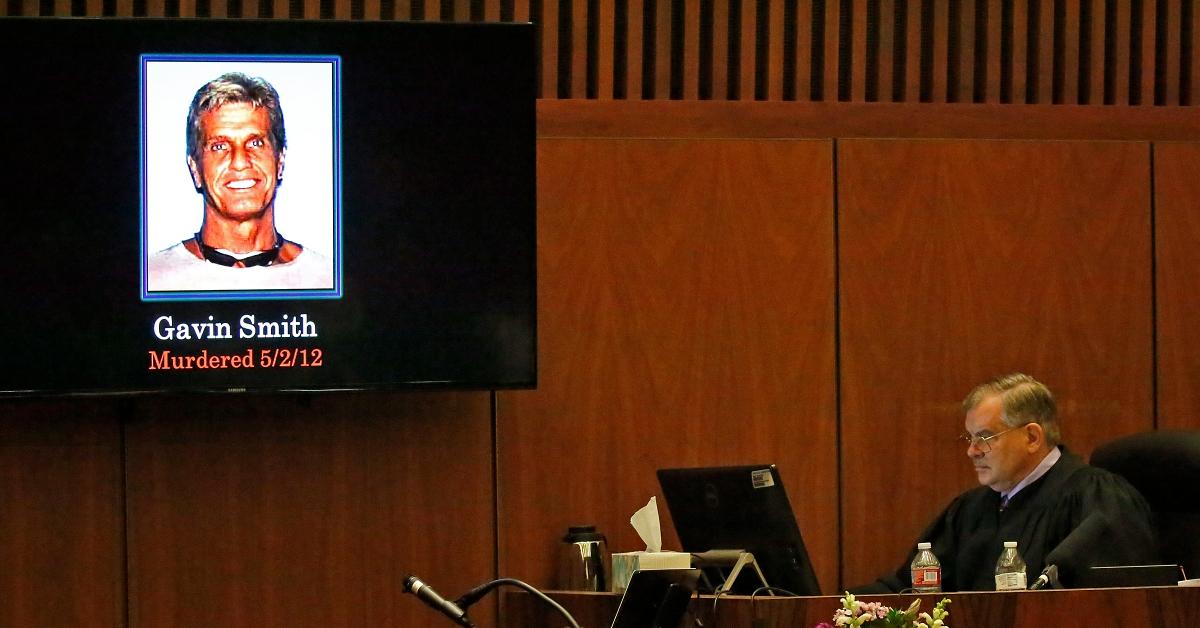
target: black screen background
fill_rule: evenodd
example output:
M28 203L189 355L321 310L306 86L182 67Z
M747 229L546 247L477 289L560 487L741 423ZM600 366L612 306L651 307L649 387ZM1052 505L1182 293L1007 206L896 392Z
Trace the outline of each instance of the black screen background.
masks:
M8 91L1 103L9 158L0 170L0 281L5 297L0 307L0 391L115 392L174 390L385 388L439 386L470 388L524 387L536 384L535 277L535 136L533 30L526 25L362 22L0 19L0 43ZM343 297L339 299L155 302L140 301L139 55L143 53L312 54L341 56L341 154ZM164 313L178 322L207 320L209 314L236 327L238 316L249 313L265 321L306 313L317 325L319 338L163 342L152 334L153 320ZM149 371L149 350L171 349L174 353L241 353L278 347L322 349L322 367Z

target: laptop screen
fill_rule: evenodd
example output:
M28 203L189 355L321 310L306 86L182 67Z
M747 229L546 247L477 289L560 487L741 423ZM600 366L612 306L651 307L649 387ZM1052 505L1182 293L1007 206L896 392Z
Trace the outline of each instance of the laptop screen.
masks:
M778 469L772 464L717 467L661 469L657 474L683 550L694 553L716 550L738 549L752 552L770 586L782 588L799 595L820 595L820 589ZM761 585L751 570L743 570L732 590L736 593L750 593Z

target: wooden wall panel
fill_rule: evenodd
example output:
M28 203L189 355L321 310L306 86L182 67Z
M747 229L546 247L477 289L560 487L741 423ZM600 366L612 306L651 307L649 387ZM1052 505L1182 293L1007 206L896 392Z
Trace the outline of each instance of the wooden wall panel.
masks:
M1177 628L1190 627L1195 623L1193 609L1200 604L1200 590L1193 587L1166 587L1060 590L1034 594L1017 591L949 593L948 620L952 625L973 628L1006 628L1036 626L1144 626ZM759 597L755 598L741 597L723 597L716 613L709 599L693 599L683 625L692 627L689 616L701 618L705 626L737 627L805 628L829 622L834 609L842 607L838 597ZM567 609L583 627L607 626L616 611L620 600L619 596L556 592L550 597ZM505 606L513 612L505 618L502 628L526 628L561 625L561 618L547 605L527 593L514 591L505 595ZM913 596L893 594L862 599L896 608L905 608L917 599ZM920 596L923 611L929 612L935 596Z
M1030 55L1028 49L1030 38L1034 36L1030 29L1032 15L1029 9L1028 0L1014 0L1013 5L1012 30L1012 62L1011 71L1012 89L1010 102L1014 104L1024 104L1031 101L1031 97L1035 91L1035 85L1028 80L1029 65L1035 63L1036 57Z
M767 21L767 51L761 73L764 77L763 81L766 85L765 98L759 99L779 100L783 99L784 57L785 47L784 36L785 22L784 18L785 8L783 0L771 0L763 6L767 12L767 17L759 16L759 21Z
M881 102L893 102L893 87L896 75L897 63L903 58L895 54L897 44L900 40L897 35L898 31L896 18L897 6L905 6L895 0L882 0L878 3L879 19L877 50L877 70L878 80L875 100Z
M851 62L851 83L849 100L857 102L866 101L866 96L869 80L867 75L868 39L867 0L852 0L850 21L851 29L851 42L850 46Z
M730 31L730 2L714 2L712 7L713 15L712 38L712 79L711 98L719 100L729 97L729 75L731 66L729 56L730 43L737 34Z
M128 426L129 578L131 628L182 626L412 626L436 624L436 614L402 591L402 577L414 572L449 596L494 577L493 484L489 393L426 393L252 397L211 397L151 400ZM472 613L484 625L494 625L495 603L489 600Z
M700 98L700 82L699 77L701 34L701 0L687 0L682 6L684 16L680 20L682 29L678 36L683 39L680 61L682 68L681 89L680 98L690 100L696 100Z
M1132 24L1133 16L1131 2L1118 2L1115 11L1115 23L1113 31L1116 39L1115 51L1114 86L1114 104L1121 105L1134 104L1132 84L1131 75L1133 48L1132 38L1133 32Z
M1154 145L1156 301L1158 428L1200 428L1200 337L1200 256L1200 211L1200 143L1159 143Z
M936 103L947 103L947 89L949 69L949 34L952 27L949 18L949 6L950 0L931 0L934 6L932 11L933 21L928 27L932 34L933 46L932 59L931 95L930 101Z
M498 426L500 571L542 586L553 585L557 545L568 524L595 523L607 534L613 552L642 549L628 517L658 491L656 468L770 462L780 465L824 589L834 590L836 578L836 507L834 386L832 157L828 141L561 140L539 141L539 390L499 392ZM660 496L666 548L680 547Z
M1200 104L1200 62L1191 58L1189 71L1181 75L1181 80L1186 82L1188 89L1188 98L1184 104L1191 105ZM1185 22L1185 28L1189 29L1191 34L1191 50L1195 51L1200 43L1200 12L1193 5L1190 22Z
M1062 26L1063 35L1061 44L1062 50L1062 92L1060 102L1064 104L1074 105L1079 103L1079 75L1081 63L1081 49L1080 45L1081 29L1081 11L1080 2L1086 0L1077 0L1072 2L1066 2L1064 6L1064 18Z
M571 77L570 88L570 93L582 97L586 97L588 84L587 69L589 50L587 34L588 30L588 0L571 0L570 5L571 26L570 37L571 55L569 60Z
M1163 88L1165 105L1180 105L1180 61L1183 57L1181 49L1181 34L1182 26L1180 2L1165 2L1162 8L1164 15L1159 17L1164 24L1163 41L1159 42L1163 49L1161 54L1165 55L1166 61L1163 65ZM1180 0L1184 2L1190 2L1194 0Z
M740 21L741 27L738 53L737 74L738 98L742 100L751 101L755 100L756 68L755 59L756 55L757 29L757 0L742 0L740 7Z
M1045 104L1055 103L1053 92L1054 78L1055 43L1054 41L1055 19L1055 0L1039 0L1038 5L1039 10L1036 14L1031 12L1031 19L1036 20L1037 26L1036 55L1028 61L1035 63L1037 71L1035 80L1030 82L1030 89L1036 90L1036 103Z
M641 100L644 96L643 84L644 80L643 51L646 45L646 41L644 32L646 21L649 17L646 10L647 6L644 1L632 0L627 0L628 19L627 30L627 36L628 40L626 64L627 71L626 86L626 100Z
M984 36L985 40L984 65L986 76L980 80L983 86L983 102L1001 102L1002 74L1002 40L1003 34L1002 3L989 2L984 6L986 24Z
M599 4L597 20L597 60L596 58L597 73L596 98L603 100L613 99L614 94L614 79L615 55L614 39L616 30L615 17L615 6L610 2Z
M1152 428L1152 355L1149 149L1145 143L913 141L849 140L839 142L839 240L843 565L847 585L869 580L897 565L921 530L952 496L974 484L963 448L954 438L964 429L959 402L974 385L1006 372L1025 371L1045 381L1058 396L1065 442L1082 455L1115 436Z
M1157 11L1160 1L1143 0L1142 4L1140 38L1141 36L1140 63L1136 66L1141 75L1139 84L1131 85L1131 91L1139 94L1138 104L1151 105L1156 104L1155 86L1156 48L1157 43L1156 39Z
M1186 107L1066 107L1050 105L1026 106L895 103L723 102L644 101L640 102L590 102L542 100L537 103L539 138L560 137L849 138L860 137L889 138L1061 139L1068 140L1200 140L1200 117Z
M823 41L824 45L821 72L823 73L822 96L819 100L827 102L837 102L842 99L839 94L839 83L840 61L839 48L841 44L841 34L840 27L844 5L841 0L825 0L824 8Z
M1090 4L1090 12L1091 26L1088 35L1090 39L1090 48L1088 49L1089 61L1086 68L1088 82L1087 91L1081 90L1085 104L1091 104L1096 105L1105 104L1105 77L1107 66L1105 61L1106 35L1108 26L1106 4L1105 0L1092 0Z
M125 596L123 530L125 524L122 487L120 422L117 404L83 400L59 401L22 401L0 400L0 613L0 626L67 626L124 627Z
M974 76L976 35L975 10L976 6L973 0L959 1L958 9L959 13L957 26L958 32L957 50L958 56L958 68L951 67L950 72L956 74L957 84L956 92L953 96L954 102L965 103L972 103L975 82L983 78Z

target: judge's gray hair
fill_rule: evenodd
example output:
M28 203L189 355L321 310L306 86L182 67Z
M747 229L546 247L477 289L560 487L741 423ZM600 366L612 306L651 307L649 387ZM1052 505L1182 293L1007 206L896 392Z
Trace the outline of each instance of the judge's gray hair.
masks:
M1014 373L1002 376L978 386L970 392L964 400L962 405L964 413L970 412L987 398L994 395L1000 395L1003 411L1002 421L1010 427L1017 427L1030 423L1035 423L1041 426L1049 445L1053 447L1060 442L1061 437L1054 397L1048 388L1042 383L1027 374Z

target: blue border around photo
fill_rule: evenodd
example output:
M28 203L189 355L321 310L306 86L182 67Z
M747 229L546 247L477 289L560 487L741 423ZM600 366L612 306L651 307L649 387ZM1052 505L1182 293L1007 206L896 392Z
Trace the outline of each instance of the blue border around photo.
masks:
M140 218L139 223L140 253L140 299L145 302L339 299L343 296L342 189L342 166L341 57L334 55L230 55L208 54L158 54L146 53L139 57L140 120L139 127L139 164ZM326 289L163 291L148 291L148 260L150 256L147 227L148 214L147 201L147 91L146 78L147 64L160 61L183 62L290 63L313 63L332 64L332 104L333 214L332 235L333 287Z

